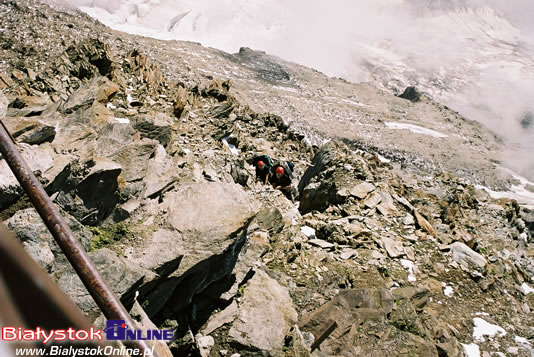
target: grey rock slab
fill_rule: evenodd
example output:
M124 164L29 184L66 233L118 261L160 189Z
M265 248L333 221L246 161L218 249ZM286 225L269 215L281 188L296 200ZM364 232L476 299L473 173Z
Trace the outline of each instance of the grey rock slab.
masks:
M411 203L408 200L401 196L394 194L390 195L407 209L411 212L415 210L415 209Z
M136 117L134 127L136 130L140 132L141 136L159 141L160 144L166 147L172 139L173 130L172 132L173 119L166 114L158 112L159 113L152 113Z
M364 205L367 207L372 209L373 208L377 206L382 200L382 198L380 194L376 192L372 192L365 198L364 203Z
M474 251L466 245L460 242L454 242L450 247L452 255L453 260L465 267L468 267L477 270L483 270L487 264L486 260L483 256L478 253Z
M95 101L97 102L106 103L120 88L114 83L110 81L105 77L94 77L91 81L81 87L69 97L67 101L61 106L60 110L66 114L74 112L81 108L89 108Z
M413 216L412 215L408 213L405 217L403 221L403 224L409 226L409 225L413 225L415 224L415 220Z
M307 237L310 239L312 239L316 237L315 229L311 228L313 227L306 226L302 226L301 228L301 232Z
M167 212L165 219L168 229L179 232L188 239L183 240L182 247L185 255L180 267L181 273L199 261L220 253L233 242L227 237L242 227L259 209L258 203L237 184L215 183L194 183L182 185L175 190L165 194L162 203L158 207L158 212L154 212L155 216L163 211Z
M387 190L383 188L381 188L378 192L382 198L381 202L377 205L377 209L382 215L387 216L399 216L400 214L396 207L395 207L393 199Z
M150 279L154 278L155 274L142 268L135 264L119 257L116 253L106 248L103 248L96 251L90 252L89 256L104 279L112 289L114 293L120 296L134 285L138 281L143 278ZM87 313L91 316L95 317L99 312L95 302L79 278L70 265L66 264L62 270L55 271L57 281L62 290L68 294L83 312Z
M281 356L284 343L284 338L297 319L297 313L287 290L261 270L257 270L255 274L247 284L239 308L239 314L228 333L228 339L230 343L245 347L248 351L254 351L254 356Z
M340 258L344 260L347 260L351 258L356 255L357 255L357 250L353 249L352 250L348 250L344 251L340 254Z
M396 258L405 255L404 248L401 242L388 237L383 237L382 236L381 241L388 254L391 258Z
M6 117L3 121L8 130L18 143L22 142L31 145L38 145L45 142L51 142L54 138L56 134L56 127L34 117L30 118L18 117Z
M201 357L208 357L215 343L214 338L210 336L198 336L197 334L196 338L196 342L199 353Z
M223 310L215 314L213 314L203 328L201 330L202 335L209 335L216 330L225 324L229 324L235 320L239 313L238 305L235 299L232 303Z
M146 269L153 270L172 260L184 255L185 254L185 250L183 246L184 242L184 238L181 233L174 230L171 230L162 228L157 230L150 235L147 235L141 246L129 247L125 249L125 254L129 260L140 265L142 267Z
M110 156L110 159L118 163L122 166L121 178L128 182L134 181L142 179L146 176L149 164L149 158L153 155L156 150L158 143L157 141L149 139L145 139L133 142L120 148L117 152Z
M40 174L37 176L40 176L53 166L54 158L55 154L49 144L40 146L32 146L22 143L19 145L19 149L23 158L34 174ZM0 159L0 209L4 208L16 200L18 196L22 193L22 189L5 160Z
M312 180L315 177L324 170L329 168L332 164L336 157L336 151L337 147L335 142L331 141L323 146L319 151L314 157L310 166L307 168L299 182L298 189L299 195L302 196L304 189Z
M38 213L34 208L29 208L17 212L5 222L8 228L23 245L32 258L46 271L52 272L56 266L60 266L68 263L64 254L47 228ZM73 232L75 236L86 250L89 249L90 240L92 236L91 232L72 217L62 211L65 220Z
M284 220L281 211L277 208L266 208L260 211L256 216L254 220L259 226L261 228L267 231L272 234L278 233L282 231L284 227Z
M6 115L9 102L7 98L1 92L0 95L0 120L5 118Z
M154 156L149 162L146 174L143 179L145 186L144 197L154 197L160 193L170 185L175 180L177 175L178 175L177 166L174 160L166 154L165 150L162 145L157 145Z
M335 246L335 245L326 241L319 239L311 239L307 242L309 243L320 248L329 250L334 248Z
M246 278L252 271L254 267L260 265L260 258L271 249L269 242L269 233L265 231L255 231L247 234L246 243L239 253L239 255L232 273L235 277L235 282L231 288L220 296L220 298L228 300L232 298L237 294L239 287L243 283ZM216 299L217 295L212 298Z
M95 225L110 214L118 201L118 177L122 170L121 165L108 159L102 158L98 158L87 162L80 170L83 178L76 186L74 190L67 192L61 192L56 200L61 207L71 214L83 224Z
M365 198L368 194L376 189L376 188L372 183L366 182L362 182L356 186L352 187L349 192L351 195L361 199Z

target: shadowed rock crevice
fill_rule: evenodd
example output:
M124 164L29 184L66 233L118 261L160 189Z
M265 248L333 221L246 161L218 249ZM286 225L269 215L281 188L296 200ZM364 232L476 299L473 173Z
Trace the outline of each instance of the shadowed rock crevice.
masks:
M246 243L248 222L244 227L229 235L226 240L232 243L220 254L211 256L207 259L199 262L179 276L175 277L168 277L178 269L181 258L166 263L156 270L165 274L154 280L134 287L122 296L121 300L128 308L133 302L134 297L138 291L137 299L141 304L150 318L159 325L169 319L176 320L182 315L190 315L192 311L192 301L206 291L217 294L221 294L228 290L217 289L218 285L230 288L235 282L230 277L243 247ZM195 317L189 321L191 324L195 323Z

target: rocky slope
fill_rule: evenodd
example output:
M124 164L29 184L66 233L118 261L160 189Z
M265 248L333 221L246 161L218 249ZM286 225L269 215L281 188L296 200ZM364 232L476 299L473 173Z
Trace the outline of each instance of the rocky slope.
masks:
M113 32L79 13L59 12L32 0L0 3L1 85L3 104L0 116L17 141L20 150L126 307L142 308L156 326L176 329L176 339L168 346L175 356L382 356L386 353L403 356L461 356L466 352L530 356L534 340L532 323L534 264L532 238L534 212L510 199L495 200L473 183L505 188L508 182L493 169L492 156L500 144L495 135L423 96L419 102L398 98L365 85L353 85L245 48L234 56L190 43L163 42ZM2 219L32 255L97 325L103 323L99 312L2 160L0 164L0 206ZM295 162L299 199L293 203L272 189L254 182L250 160L258 151ZM311 350L321 331L334 322L335 327L318 349ZM426 135L393 129L409 122ZM501 327L495 332L479 329L487 322Z

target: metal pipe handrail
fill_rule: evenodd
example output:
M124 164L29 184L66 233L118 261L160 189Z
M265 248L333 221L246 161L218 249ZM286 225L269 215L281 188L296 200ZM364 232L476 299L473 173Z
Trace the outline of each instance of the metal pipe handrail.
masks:
M97 270L84 248L68 226L36 177L19 152L7 129L1 124L0 129L0 152L49 230L98 306L107 319L122 320L129 326L136 326L124 307ZM150 354L151 349L145 341L123 341L126 346L133 348L138 348L144 353Z

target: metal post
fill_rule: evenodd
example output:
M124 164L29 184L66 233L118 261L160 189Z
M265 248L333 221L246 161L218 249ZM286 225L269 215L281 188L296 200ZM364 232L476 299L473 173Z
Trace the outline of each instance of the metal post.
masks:
M136 326L126 310L101 276L79 241L74 235L47 194L44 189L22 157L4 126L0 124L0 152L6 161L37 211L87 289L107 319L122 320L129 326ZM131 348L138 348L144 353L150 353L151 349L145 341L124 341L124 344Z

